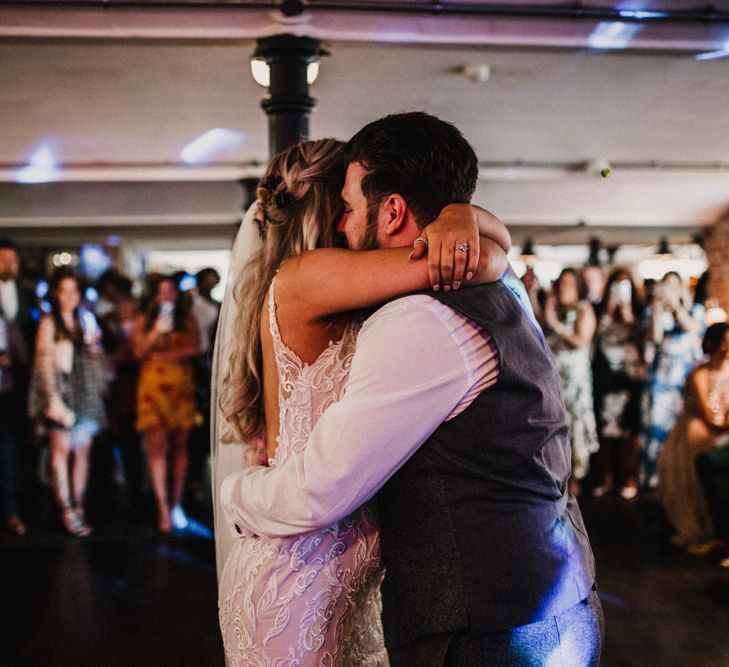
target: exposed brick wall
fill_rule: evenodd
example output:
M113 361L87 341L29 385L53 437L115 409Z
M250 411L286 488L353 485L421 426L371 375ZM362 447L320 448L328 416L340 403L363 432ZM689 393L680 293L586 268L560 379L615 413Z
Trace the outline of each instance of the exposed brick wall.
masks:
M711 227L707 227L704 234L705 242L705 251L707 255L710 273L710 279L708 289L709 298L717 298L721 307L729 313L729 209L727 209Z

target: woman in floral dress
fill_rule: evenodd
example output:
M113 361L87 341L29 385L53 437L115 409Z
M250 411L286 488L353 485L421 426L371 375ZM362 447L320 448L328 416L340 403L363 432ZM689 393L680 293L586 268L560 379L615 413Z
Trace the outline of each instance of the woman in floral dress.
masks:
M553 293L547 297L542 316L547 340L553 352L562 383L565 405L570 422L570 435L572 455L572 476L570 482L570 492L577 496L581 489L581 480L588 474L591 455L599 449L594 412L590 350L596 327L595 313L590 303L583 298L578 274L573 268L563 270L553 286Z
M642 481L650 488L655 488L658 483L656 464L661 449L683 407L682 394L686 378L701 356L701 337L703 330L704 307L699 304L692 304L686 288L678 273L670 272L665 275L655 291L647 313L646 357L647 383L643 398L643 430L641 472Z

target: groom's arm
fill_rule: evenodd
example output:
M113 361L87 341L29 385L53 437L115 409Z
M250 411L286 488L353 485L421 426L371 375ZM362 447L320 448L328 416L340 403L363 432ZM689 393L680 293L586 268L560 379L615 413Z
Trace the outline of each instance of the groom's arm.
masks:
M236 534L282 536L319 530L346 516L374 495L451 413L473 384L460 348L433 309L423 304L424 297L410 297L393 302L383 307L365 323L359 336L346 391L343 398L325 412L312 432L306 447L280 466L251 468L226 478L221 488L221 501L229 528Z

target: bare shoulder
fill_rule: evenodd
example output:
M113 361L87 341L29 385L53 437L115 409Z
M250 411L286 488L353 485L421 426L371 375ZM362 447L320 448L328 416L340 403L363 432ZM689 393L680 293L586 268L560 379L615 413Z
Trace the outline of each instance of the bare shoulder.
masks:
M696 393L703 394L708 390L709 382L709 369L707 364L700 364L689 373L686 380L686 385Z
M37 337L47 337L53 334L55 330L55 323L52 315L48 314L44 314L41 318L38 326L37 333Z
M707 364L700 364L692 370L687 377L687 381L700 382L705 382L708 378L709 373L709 369Z

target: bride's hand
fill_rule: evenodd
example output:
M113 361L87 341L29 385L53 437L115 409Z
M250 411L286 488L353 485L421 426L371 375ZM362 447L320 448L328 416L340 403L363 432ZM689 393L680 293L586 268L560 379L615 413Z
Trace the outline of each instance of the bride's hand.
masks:
M479 258L479 232L475 210L470 204L450 204L443 209L436 220L423 229L420 239L415 242L411 259L419 259L424 257L427 250L429 278L434 290L442 288L446 291L459 288L464 280L469 280L478 268Z
M244 446L243 455L244 461L251 466L268 466L268 457L265 442L260 437L254 437Z

